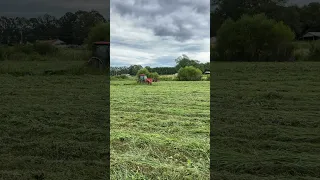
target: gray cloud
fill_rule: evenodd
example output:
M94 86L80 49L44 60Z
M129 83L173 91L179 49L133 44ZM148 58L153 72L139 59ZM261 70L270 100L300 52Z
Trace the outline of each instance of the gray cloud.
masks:
M105 18L109 18L110 6L109 0L92 0L88 1L82 0L70 0L66 1L62 0L57 0L53 1L49 0L9 0L11 1L5 0L0 0L0 16L10 16L14 17L17 16L30 18L31 17L36 17L43 14L47 13L54 16L59 17L63 15L67 12L74 12L78 10L86 10L84 11L96 10L100 12Z
M204 62L208 62L210 58L210 0L155 0L130 0L124 1L116 0L112 0L110 5L111 9L110 15L111 29L111 65L114 66L138 64L145 66L149 66L153 67L160 66L174 66L176 58L184 54L188 55L191 59L195 59Z
M176 1L168 0L155 0L151 1L141 0L137 0L135 1L126 1L126 4L122 1L116 1L112 2L112 7L115 11L123 16L128 16L134 18L141 19L139 26L145 26L153 30L154 34L157 36L171 37L175 37L179 41L185 41L192 38L197 38L200 36L204 36L198 30L209 27L208 22L209 24L209 16L204 20L205 15L209 14L210 8L209 0L174 0ZM207 34L205 32L205 37Z

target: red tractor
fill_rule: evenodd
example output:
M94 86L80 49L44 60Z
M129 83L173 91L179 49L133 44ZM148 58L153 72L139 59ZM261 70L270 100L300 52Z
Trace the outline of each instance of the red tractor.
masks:
M152 85L153 79L154 78L146 78L148 77L144 74L139 74L139 77L138 82L142 84L143 83L145 83L149 85Z

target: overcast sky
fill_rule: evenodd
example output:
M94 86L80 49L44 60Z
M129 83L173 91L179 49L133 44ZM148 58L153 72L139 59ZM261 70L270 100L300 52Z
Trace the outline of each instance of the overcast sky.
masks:
M209 62L210 58L210 18L209 14L210 10L210 0L129 0L125 1L115 0L111 0L110 4L111 40L111 66L128 66L134 64L139 64L143 66L149 66L153 67L160 66L175 66L175 59L185 53L189 58L198 60L202 62Z
M15 16L31 18L29 17L35 17L43 15L47 13L54 16L59 17L63 16L67 12L74 12L80 10L89 11L93 9L99 11L107 20L109 17L109 0L66 0L68 1L62 0L0 0L0 16L6 16L17 17Z

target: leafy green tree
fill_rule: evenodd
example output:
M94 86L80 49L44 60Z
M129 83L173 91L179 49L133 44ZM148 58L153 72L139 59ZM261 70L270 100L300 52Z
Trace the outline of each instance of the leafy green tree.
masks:
M212 2L212 6L215 8L211 8L212 10L210 23L211 21L211 36L216 36L217 32L220 28L224 21L230 18L234 20L238 19L244 14L254 15L255 14L264 13L268 15L276 15L280 12L285 8L284 4L288 1L286 0L211 0Z
M86 43L88 47L88 49L91 49L94 42L99 41L110 41L110 24L108 23L100 23L93 27L89 33L87 40L86 38Z
M148 69L149 72L152 72L152 68L149 66L144 67L147 69Z
M195 67L191 66L185 66L187 67L180 68L180 70L178 72L178 77L177 75L178 80L183 81L200 81L202 77L202 71L199 69Z
M149 74L150 78L159 79L159 74L157 72L153 72Z
M224 60L239 61L282 61L287 59L280 59L282 58L289 58L286 56L290 56L290 50L289 44L295 37L294 32L286 25L282 22L276 22L275 20L269 19L263 14L259 14L254 16L244 15L238 20L236 21L230 19L226 20L219 30L217 36L217 52L219 53L219 57Z
M201 61L195 60L190 59L187 55L183 55L179 57L175 60L176 64L176 69L179 70L181 68L183 68L187 66L193 66L198 68L202 70L202 71L204 70L203 65L199 62Z
M148 78L150 76L150 72L147 70L149 69L143 68L139 70L138 71L136 75L138 78L140 74L145 74Z
M144 68L140 65L131 65L129 68L129 74L132 75L136 75L140 69L142 69Z

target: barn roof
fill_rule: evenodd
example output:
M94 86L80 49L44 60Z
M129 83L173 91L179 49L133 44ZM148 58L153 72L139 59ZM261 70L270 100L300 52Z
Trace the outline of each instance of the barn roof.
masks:
M303 37L312 37L317 36L315 37L320 37L320 32L310 32L306 33Z

